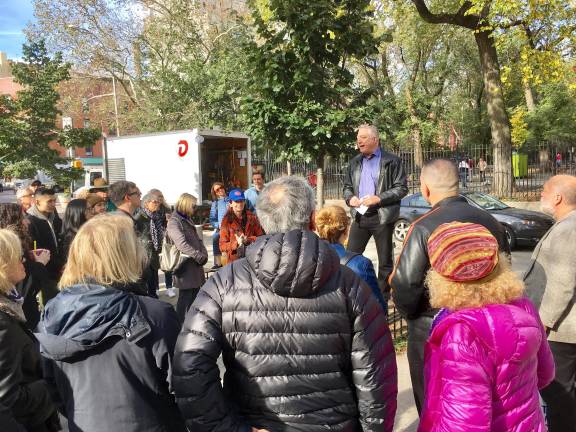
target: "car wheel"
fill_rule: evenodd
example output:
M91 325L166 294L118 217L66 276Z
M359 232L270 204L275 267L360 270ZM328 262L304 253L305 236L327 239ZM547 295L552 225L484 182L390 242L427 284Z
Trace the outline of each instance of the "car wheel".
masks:
M507 226L504 226L505 231L510 250L514 249L516 245L516 238L515 234L511 228Z
M393 235L395 240L398 242L402 243L405 239L409 229L410 225L408 221L401 219L397 221L396 221L394 225Z

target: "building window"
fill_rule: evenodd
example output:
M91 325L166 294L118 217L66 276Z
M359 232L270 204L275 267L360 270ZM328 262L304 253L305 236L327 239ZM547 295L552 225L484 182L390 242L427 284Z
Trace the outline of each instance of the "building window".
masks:
M90 128L90 120L88 119L84 119L83 123L83 127L86 128Z
M86 156L92 156L93 154L93 147L87 147L86 146L85 151Z

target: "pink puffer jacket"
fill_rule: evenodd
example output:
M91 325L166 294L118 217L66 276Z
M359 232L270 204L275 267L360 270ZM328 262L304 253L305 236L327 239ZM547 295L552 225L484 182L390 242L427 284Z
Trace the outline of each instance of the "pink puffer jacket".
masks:
M418 432L544 432L546 429L537 391L551 382L554 377L554 364L543 326L532 304L525 298L506 305L491 305L480 308L465 309L448 315L436 325L427 343L425 357L426 401Z

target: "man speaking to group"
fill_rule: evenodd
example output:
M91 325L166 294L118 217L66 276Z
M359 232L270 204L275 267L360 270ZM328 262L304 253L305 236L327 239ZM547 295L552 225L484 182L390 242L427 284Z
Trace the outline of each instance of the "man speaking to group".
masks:
M378 257L378 283L386 301L390 297L387 279L392 270L393 262L393 250L392 237L394 223L399 215L400 201L408 192L405 173L400 158L383 150L380 146L378 130L374 126L366 124L359 126L357 134L357 144L360 154L356 156L350 161L347 175L344 182L343 194L347 205L352 209L352 221L347 249L352 252L363 254L370 237L374 236Z

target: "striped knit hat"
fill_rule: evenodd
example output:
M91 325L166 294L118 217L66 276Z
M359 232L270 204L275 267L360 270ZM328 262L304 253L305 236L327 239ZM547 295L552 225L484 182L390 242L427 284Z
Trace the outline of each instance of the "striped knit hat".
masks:
M428 241L428 249L431 265L434 271L449 280L457 282L467 282L481 279L489 275L494 269L498 262L498 242L488 229L481 225L470 223L451 222L441 225L433 232Z

